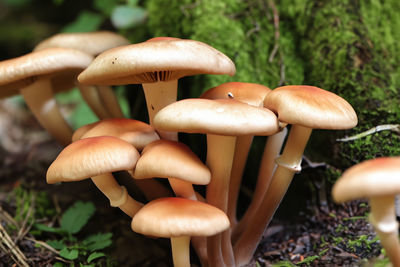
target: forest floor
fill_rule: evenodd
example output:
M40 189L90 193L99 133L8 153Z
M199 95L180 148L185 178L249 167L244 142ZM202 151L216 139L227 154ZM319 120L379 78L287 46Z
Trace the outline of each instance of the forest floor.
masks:
M23 127L30 127L29 136L20 133L21 129L14 129L11 123L0 116L0 134L4 134L5 127L11 138L1 140L0 156L0 266L75 266L153 266L172 266L169 250L170 246L168 240L146 238L131 231L129 218L117 209L111 208L106 200L89 181L51 185L45 184L46 169L62 148L44 134L32 118L24 119ZM382 253L380 245L367 219L369 208L365 202L353 202L343 205L335 205L331 203L319 204L315 202L307 202L303 209L294 211L292 216L283 216L273 220L258 248L254 258L248 266L356 266L367 265L384 266L387 261ZM77 201L92 202L96 210L78 232L68 235L58 230L65 214L65 210ZM85 248L82 241L89 235L98 235L111 232L110 244L96 251ZM49 246L49 240L62 239L65 244ZM47 225L50 229L45 229L39 225ZM77 251L77 256L73 256L73 250Z

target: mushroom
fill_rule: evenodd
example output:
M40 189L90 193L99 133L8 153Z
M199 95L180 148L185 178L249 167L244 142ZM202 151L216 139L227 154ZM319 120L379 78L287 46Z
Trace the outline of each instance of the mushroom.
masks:
M270 135L278 131L278 124L276 116L268 109L253 106L231 99L220 99L216 100L204 99L186 99L174 103L167 106L158 112L154 118L154 125L156 129L167 131L178 131L190 133L202 133L207 134L207 165L211 172L211 181L207 188L207 193L206 198L208 203L227 213L229 183L236 141L236 136L255 134L262 135ZM222 237L222 242L225 259L223 259L220 248L221 244L221 236L217 235L209 238L207 245L209 262L210 266L224 266L224 260L229 265L233 264L232 261L233 254L228 252L232 249L230 239L229 230Z
M267 191L254 217L251 218L252 226L245 229L234 245L234 252L236 259L236 263L241 266L249 262L266 227L269 223L287 190L295 173L301 171L301 165L302 155L313 128L322 129L348 129L354 127L357 123L357 116L350 104L338 95L313 86L309 86L293 85L294 86L283 86L275 89L267 95L264 101L264 106L276 113L280 122L292 124L282 155L276 159L277 167L274 173Z
M191 236L209 236L214 235L229 228L229 221L224 212L212 206L202 202L176 197L174 198L163 198L151 201L147 204L133 217L131 226L133 231L146 235L160 237L170 238L174 265L176 267L190 267L190 263L189 244Z
M76 77L77 73L88 66L93 59L93 57L81 51L67 48L49 48L39 51L30 53L20 57L3 61L0 62L0 85L1 95L10 95L19 91L23 96L29 108L43 127L58 141L64 145L70 143L72 132L70 127L63 117L53 96L52 83L59 79L64 80L64 76L71 77Z
M255 106L262 107L265 96L272 90L267 87L256 83L232 82L227 82L210 89L203 93L199 98L214 99L232 99ZM228 207L227 214L230 220L232 229L236 225L237 221L236 216L237 211L236 209L240 186L247 158L253 139L253 135L246 135L237 137L231 173L229 189Z
M168 178L170 184L177 197L183 197L188 199L197 200L192 184L205 185L210 182L211 175L209 170L191 150L184 144L179 142L167 140L158 140L147 145L142 152L141 156L136 165L133 175L134 179L143 179L156 177L163 178Z
M177 82L179 78L186 76L198 74L226 74L233 75L235 71L234 63L227 57L219 51L204 43L197 41L165 37L161 37L151 39L145 42L120 47L111 49L99 55L88 68L79 75L78 80L83 84L112 85L135 84L142 83L145 95L149 116L150 124L153 125L153 118L156 113L167 105L176 101L177 97ZM177 133L167 133L159 132L160 136L165 139L177 140Z
M378 235L382 245L386 252L386 254L393 265L397 267L400 266L400 246L398 234L399 225L396 219L394 196L400 193L400 157L384 157L365 161L354 166L345 171L339 179L334 185L332 192L335 202L340 203L363 198L367 198L371 209L369 219Z
M52 184L59 182L66 182L79 181L90 177L99 190L109 199L111 207L118 207L131 217L142 207L142 204L136 201L129 196L125 187L119 185L114 178L111 173L117 171L126 170L130 170L134 168L139 157L138 151L129 143L118 138L109 136L101 136L82 139L74 142L64 148L48 169L46 176L47 183Z
M68 33L60 33L55 35L40 42L34 49L34 52L48 48L56 47L77 49L93 56L96 56L102 52L115 47L131 43L124 37L116 33L108 31L98 31L94 32ZM107 86L84 86L80 84L77 84L82 96L95 113L100 119L113 118L119 118L123 117L123 114L117 99L112 89Z
M145 146L159 139L158 135L155 131L153 127L146 123L137 120L124 118L116 118L112 119L107 119L103 120L83 126L73 133L73 140L84 138L100 136L111 136L119 138L133 145L138 151L142 151ZM135 183L144 194L147 199L150 200L161 197L171 196L171 192L160 183L153 179L147 179L145 180L135 180ZM127 170L131 174L132 170Z

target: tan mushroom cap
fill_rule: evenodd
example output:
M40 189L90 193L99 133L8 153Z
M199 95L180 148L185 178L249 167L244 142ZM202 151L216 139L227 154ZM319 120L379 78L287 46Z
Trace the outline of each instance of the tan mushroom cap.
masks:
M279 87L273 90L267 96L264 101L264 107L268 108L276 113L280 121L291 124L296 124L315 129L348 129L357 125L357 116L354 110L348 102L339 96L328 91L313 86L297 85Z
M395 195L400 193L400 157L384 157L365 161L354 166L345 171L342 176L335 184L332 191L333 197L336 202L344 202L356 199L388 195Z
M157 177L164 178L175 178L195 184L204 185L210 183L211 175L209 170L193 152L184 144L179 142L166 140L158 140L146 146L142 152L141 156L136 165L133 175L136 179L141 179Z
M215 87L208 90L201 95L200 98L213 99L233 99L255 106L263 106L264 97L272 90L264 85L254 83L234 82L227 82Z
M141 150L150 143L160 139L154 128L148 124L137 120L124 118L115 118L113 119L107 119L103 120L93 123L88 126L83 126L87 131L79 138L84 138L100 136L112 136L117 137L133 145L136 149ZM77 135L81 134L80 133L79 128L78 131ZM73 139L77 138L73 136Z
M233 75L235 71L234 63L226 56L222 53L214 48L202 42L191 40L186 40L175 38L156 38L150 41L114 48L100 54L86 70L80 74L78 78L81 83L89 85L91 84L102 85L116 85L146 83L151 83L161 81L175 80L185 76L200 74L224 74Z
M80 71L88 66L92 62L93 58L92 56L84 52L78 50L66 48L49 48L47 49L30 53L13 59L5 60L0 62L0 96L9 96L18 93L18 90L34 82L36 78L41 76L46 77L52 77L53 75L58 79L66 79L64 75L69 75L76 74ZM60 73L65 71L67 74L63 75Z
M182 198L173 197L169 198L161 198L150 202L143 207L133 218L131 226L133 231L146 235L161 237L198 236L210 236L226 230L229 226L229 221L225 213L211 205L201 202Z
M154 124L155 128L160 130L193 133L206 133L218 135L237 136L250 134L259 135L270 135L275 133L279 130L277 118L274 113L267 109L253 106L235 100L221 99L214 100L206 99L185 99L169 105L161 110L154 118Z
M37 51L52 47L72 48L83 51L91 55L97 55L104 51L118 46L125 45L130 43L126 38L116 33L108 31L99 31L95 32L75 33L60 33L55 35L40 42L34 49L34 51Z
M130 170L134 168L139 157L138 151L130 144L118 138L109 136L102 136L82 139L72 143L66 147L62 151L50 166L47 172L46 179L49 184L60 182L78 181L101 174L124 170Z

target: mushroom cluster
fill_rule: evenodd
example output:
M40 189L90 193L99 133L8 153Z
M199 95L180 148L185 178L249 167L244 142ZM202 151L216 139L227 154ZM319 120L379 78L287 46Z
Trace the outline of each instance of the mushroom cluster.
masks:
M272 90L264 85L238 82L228 82L207 90L198 98L177 100L178 81L181 77L198 74L235 75L235 65L227 56L209 45L198 41L167 37L159 37L135 44L129 44L125 38L109 32L80 34L59 34L39 44L32 53L16 59L0 62L0 96L5 97L20 92L42 125L65 147L47 170L47 183L71 182L90 178L109 200L112 207L118 207L132 219L132 230L145 235L171 238L174 266L190 266L189 245L190 240L203 266L219 267L244 266L250 261L265 229L271 220L296 173L301 171L302 155L313 129L343 130L357 126L357 116L349 103L338 95L314 86L296 85L282 86ZM73 132L60 113L53 98L53 93L78 85L82 95L101 120L82 127ZM239 190L251 145L254 136L267 136L253 198L243 217L238 219L236 213ZM145 95L150 124L123 117L110 85L142 84ZM178 132L193 134L205 134L207 155L204 163L186 144L178 140ZM112 174L117 171L126 171L147 199L145 203L139 202L125 186L119 184ZM371 219L378 224L377 231L386 233L390 222L379 223L380 214ZM193 185L205 188L205 195L198 193ZM168 184L154 178L166 178ZM386 201L386 197L371 204ZM348 200L338 196L338 201Z

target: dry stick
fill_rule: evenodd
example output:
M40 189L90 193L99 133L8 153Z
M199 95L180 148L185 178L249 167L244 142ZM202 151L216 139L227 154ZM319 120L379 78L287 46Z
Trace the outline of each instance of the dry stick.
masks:
M383 125L379 125L372 128L368 130L355 135L354 136L346 137L340 139L336 139L336 141L341 142L346 142L356 140L375 133L386 130L394 131L395 132L400 133L400 125L398 124L387 124Z
M268 137L264 150L260 165L260 168L254 193L250 204L241 220L239 221L238 226L234 228L232 236L232 243L235 244L237 240L246 227L250 226L249 222L251 222L254 217L257 216L256 212L260 205L270 184L273 173L276 167L275 160L279 154L281 150L283 143L287 133L287 128L283 128L282 130L274 135Z
M0 248L13 259L18 266L26 267L30 267L25 256L21 251L18 246L14 243L3 226L1 222L0 225Z
M16 237L14 240L14 243L16 243L27 233L25 228L28 221L35 207L35 195L31 195L30 203L31 203L24 219ZM30 227L28 227L28 232Z
M237 265L242 266L248 263L251 259L265 229L268 225L286 192L292 180L295 173L301 170L300 166L304 150L313 129L299 125L292 125L283 153L277 160L278 167L276 169L272 178L270 185L260 206L256 213L259 216L255 216L253 220L252 225L245 229L234 246L234 252Z

